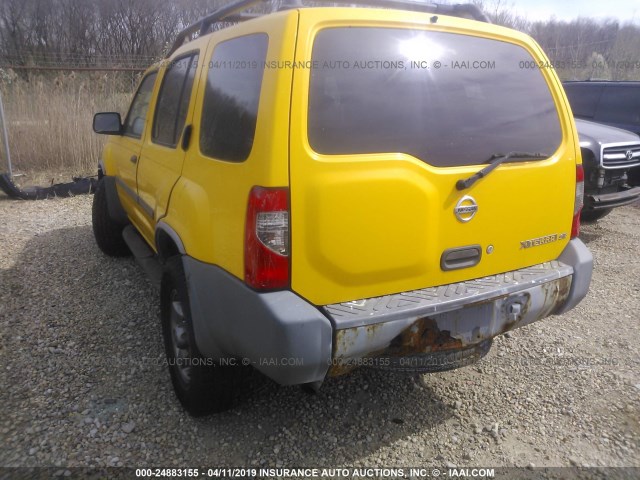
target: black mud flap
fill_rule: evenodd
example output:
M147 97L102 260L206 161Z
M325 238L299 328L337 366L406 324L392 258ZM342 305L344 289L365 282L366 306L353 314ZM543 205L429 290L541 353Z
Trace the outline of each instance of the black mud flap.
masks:
M74 177L72 182L55 184L48 187L43 187L33 186L22 189L16 185L8 174L0 174L0 189L6 193L11 198L27 200L38 200L56 197L68 197L83 194L87 194L95 192L98 180L97 178L79 177Z

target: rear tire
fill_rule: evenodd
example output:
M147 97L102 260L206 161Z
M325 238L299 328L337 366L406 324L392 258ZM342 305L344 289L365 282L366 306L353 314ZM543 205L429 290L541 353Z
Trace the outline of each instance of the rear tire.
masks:
M92 209L92 223L94 236L97 244L101 251L109 256L116 257L122 257L130 255L131 253L122 235L124 225L114 221L109 214L105 184L104 179L100 179L96 188L93 200Z
M581 214L581 221L584 221L586 223L594 222L602 218L611 213L612 209L592 210L583 210Z
M214 364L213 360L202 355L197 346L194 333L185 274L180 256L174 256L166 262L161 284L161 318L166 357L171 378L175 393L182 405L189 414L196 417L227 410L235 405L243 373L245 369L241 366L226 365L222 366Z

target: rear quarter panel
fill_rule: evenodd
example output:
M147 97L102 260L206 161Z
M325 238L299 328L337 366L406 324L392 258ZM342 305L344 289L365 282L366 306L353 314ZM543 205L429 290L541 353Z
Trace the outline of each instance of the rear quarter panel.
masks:
M208 68L204 68L199 88L196 94L192 142L185 161L182 175L173 190L165 221L181 236L187 254L201 261L218 265L239 278L244 278L244 230L247 205L250 189L256 185L271 187L287 187L289 183L288 158L289 117L292 77L292 70L284 68L265 68L262 84L254 143L248 159L242 162L235 163L208 157L201 152L199 144L202 110ZM298 15L297 11L288 11L243 23L212 34L207 52L203 60L208 65L217 44L227 40L255 33L266 33L269 38L267 61L276 61L293 58L294 54Z

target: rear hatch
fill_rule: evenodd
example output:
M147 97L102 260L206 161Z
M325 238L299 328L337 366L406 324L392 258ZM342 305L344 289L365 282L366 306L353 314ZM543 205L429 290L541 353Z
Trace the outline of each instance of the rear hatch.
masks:
M458 282L523 268L557 258L569 240L574 208L576 168L575 131L555 73L535 67L544 59L538 48L526 36L498 27L442 16L430 23L430 16L394 10L301 10L292 101L290 159L291 217L291 277L293 290L319 306ZM512 158L469 187L459 191L455 184L481 170L491 158L513 152L541 154L541 159Z

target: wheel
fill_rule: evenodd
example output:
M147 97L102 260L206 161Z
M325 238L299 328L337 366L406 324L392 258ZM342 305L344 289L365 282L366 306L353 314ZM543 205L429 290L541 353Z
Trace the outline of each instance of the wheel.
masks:
M602 218L611 213L612 209L603 209L601 210L583 210L581 214L581 221L588 222L594 222Z
M166 262L161 284L161 319L167 362L173 386L177 397L187 412L194 417L227 410L234 406L240 381L244 370L241 365L215 365L211 359L203 357L196 344L191 315L186 280L181 257L177 256L171 258Z
M92 223L94 236L97 244L101 251L109 256L116 257L121 257L130 255L131 253L122 236L123 225L112 220L109 214L107 202L107 196L104 181L102 178L98 183L93 199L92 210Z

